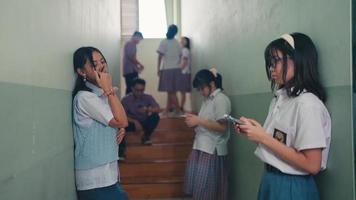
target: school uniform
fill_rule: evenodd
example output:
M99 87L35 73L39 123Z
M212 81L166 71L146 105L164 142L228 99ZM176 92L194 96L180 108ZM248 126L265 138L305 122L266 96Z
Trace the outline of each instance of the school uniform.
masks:
M138 111L143 107L152 107L159 108L159 105L155 99L151 95L147 94L143 94L137 98L131 93L122 98L122 104L128 116L134 119L138 120L142 127L144 132L142 139L142 141L149 140L153 132L158 125L160 118L158 112L148 113L142 113ZM120 157L124 157L126 149L126 138L125 136L120 144L119 153ZM129 122L129 126L125 128L126 132L131 132L136 131L135 123Z
M132 61L132 58L136 56L137 50L136 44L131 40L130 40L125 43L123 51L123 75L125 79L126 87L126 89L125 94L129 94L131 91L132 83L135 78L138 78L139 70L138 65Z
M187 164L185 178L184 190L186 194L192 195L194 200L227 200L227 187L228 189L227 180L227 144L229 137L229 132L223 133L216 132L205 128L201 126L197 126L195 129L195 136L192 153L190 155ZM207 98L203 102L199 113L199 117L213 121L216 121L223 118L224 114L230 114L231 110L231 105L230 101L226 95L222 93L220 89L217 89Z
M288 97L285 89L276 90L276 96L272 101L270 106L268 115L264 124L264 129L276 139L288 146L294 148L299 151L318 148L322 148L322 159L321 168L322 170L326 168L331 136L331 121L330 116L324 104L313 94L305 91L296 97ZM290 199L297 200L312 200L319 199L319 195L312 175L307 172L293 166L281 159L265 146L260 143L255 152L256 156L260 158L266 165L266 172L261 182L258 198L260 200L286 200Z
M180 85L181 83L180 91L185 92L191 92L191 57L190 50L186 47L182 49L182 53L181 57L187 59L187 63L181 71L180 78Z
M86 86L92 90L92 92L84 91L79 91L73 101L73 122L75 149L74 155L75 159L75 169L76 185L79 199L93 199L97 200L106 199L127 199L126 193L122 190L118 180L119 175L117 162L118 158L118 146L116 140L117 129L109 126L109 122L113 117L107 98L103 94L103 90L86 81Z
M179 67L181 52L181 48L178 41L177 40L173 38L174 39L165 39L161 41L158 50L157 48L157 53L161 54L163 56L160 68L160 73L158 91L165 92L173 92L180 91L182 86L180 82L180 78L179 77L181 73L181 69Z

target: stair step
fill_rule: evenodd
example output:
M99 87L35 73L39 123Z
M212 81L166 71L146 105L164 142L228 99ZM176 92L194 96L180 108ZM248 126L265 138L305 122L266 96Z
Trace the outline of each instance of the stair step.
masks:
M125 160L120 162L120 164L134 164L151 163L164 163L181 162L185 162L187 161L187 157L186 159L172 159L156 160L158 159L154 160L147 159L135 160Z
M126 162L120 163L120 176L123 178L130 177L134 178L145 177L159 177L184 176L185 168L186 164L186 160L182 160L180 161L165 161L159 162L155 161L147 162Z
M159 123L156 129L157 130L192 130L192 128L190 128L186 125L185 120L185 118L181 117L177 118L161 118Z
M124 185L133 184L149 184L147 183L153 184L157 184L168 183L166 184L173 183L183 183L184 179L183 176L172 176L170 177L122 177L121 180L121 184L126 184Z
M183 197L185 196L183 190L183 183L174 183L166 184L168 183L164 183L160 184L136 184L122 185L125 191L128 193L129 199L143 199L162 198L172 198Z
M188 127L185 123L184 118L171 118L161 117L160 123L151 137L152 145L149 146L141 144L141 139L142 133L136 132L128 133L126 137L127 144L126 155L126 160L119 163L121 179L121 183L124 189L128 194L130 199L155 199L182 198L186 197L183 191L183 182L187 159L192 149L192 144L195 134L193 129Z
M187 159L191 151L192 147L192 143L165 143L161 144L154 144L149 146L145 145L129 145L127 146L126 155L126 160L156 160L154 159L160 160L167 159L172 160L178 160Z
M152 133L151 138L152 143L163 143L184 142L192 142L194 139L195 134L193 130L168 130L170 131L164 130L166 131L160 130L156 130L156 131ZM126 140L128 144L140 144L141 142L141 138L143 133L135 132L128 132L126 136Z

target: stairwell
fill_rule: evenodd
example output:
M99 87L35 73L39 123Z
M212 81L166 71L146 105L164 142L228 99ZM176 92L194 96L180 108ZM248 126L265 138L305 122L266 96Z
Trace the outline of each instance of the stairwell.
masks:
M193 129L187 127L183 118L161 118L157 128L151 137L152 145L149 146L140 144L141 133L131 132L126 135L127 143L126 160L119 163L120 168L121 182L124 189L128 194L130 199L153 199L184 198L183 187L183 182L186 162L190 152L191 152L194 133Z

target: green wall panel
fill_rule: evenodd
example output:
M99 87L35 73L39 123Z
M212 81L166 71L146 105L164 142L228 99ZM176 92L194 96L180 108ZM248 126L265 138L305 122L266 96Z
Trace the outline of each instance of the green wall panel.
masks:
M266 46L270 41L287 32L303 32L311 36L319 50L320 62L322 67L321 74L326 86L351 85L351 67L351 45L350 41L351 33L350 19L351 21L350 0L298 0L282 1L276 0L264 1L252 0L248 1L238 0L196 0L192 1L182 0L182 34L192 38L192 44L193 66L196 70L202 67L215 65L222 74L225 79L230 81L225 82L225 88L228 93L236 95L241 94L260 93L270 91L265 75L263 52Z
M321 78L327 90L329 98L327 105L332 117L332 141L328 169L316 177L322 199L330 200L339 199L355 199L355 174L352 115L351 86L351 0L278 1L274 0L270 1L216 0L198 0L192 1L182 0L182 34L192 38L193 72L212 66L216 66L223 77L223 84L226 94L232 99L233 114L237 116L246 116L256 118L261 122L265 119L271 96L269 84L266 78L264 66L263 54L265 46L273 39L286 32L303 32L311 36L317 47L319 54ZM230 151L230 199L256 199L257 192L261 176L263 172L263 164L252 154L257 145L233 134L229 145ZM194 108L198 109L200 100L196 98L193 102ZM192 97L197 97L195 92Z
M352 136L351 121L352 110L350 106L351 104L351 88L347 86L343 87L339 87L327 88L328 98L327 106L332 118L332 138L331 147L329 155L329 161L327 170L319 174L316 179L321 195L321 199L325 200L344 199L354 199L354 168ZM264 170L262 162L253 154L257 145L244 138L233 133L229 145L230 169L230 187L231 195L230 199L256 199L260 180ZM252 95L235 95L230 97L233 107L233 114L236 116L245 116L257 119L259 122L263 123L267 114L270 101L272 97L271 93L261 93Z
M8 200L27 199L39 200L54 199L75 199L74 173L73 156L73 143L71 109L71 92L63 90L43 88L37 87L6 83L0 82L0 89L1 96L0 111L1 109L0 118L1 124L0 129L1 135L0 156L1 160L0 171L0 199Z
M103 52L109 64L109 69L113 76L114 85L119 85L120 65L120 1L114 0L99 1L95 0L65 0L57 1L35 0L12 0L10 1L1 1L0 6L0 56L1 60L0 75L0 156L1 160L0 169L0 200L11 200L24 199L35 200L62 199L69 200L76 199L74 181L73 138L71 116L71 92L74 82L74 76L72 60L73 52L81 46L95 46Z

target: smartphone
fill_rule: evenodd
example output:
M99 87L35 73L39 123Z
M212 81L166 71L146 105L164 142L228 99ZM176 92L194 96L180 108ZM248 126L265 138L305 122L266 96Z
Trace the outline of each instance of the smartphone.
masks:
M242 121L231 116L231 115L226 114L223 116L226 121L229 121L235 125L237 124L242 125L245 123L243 122Z

